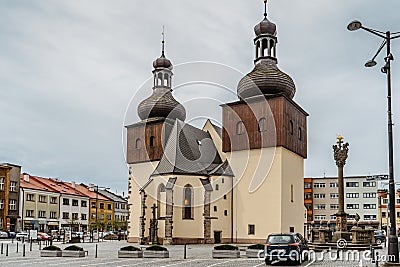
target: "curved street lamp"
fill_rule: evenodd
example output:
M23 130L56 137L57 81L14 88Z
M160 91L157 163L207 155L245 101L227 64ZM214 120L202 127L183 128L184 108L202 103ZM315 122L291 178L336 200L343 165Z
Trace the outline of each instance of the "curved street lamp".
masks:
M393 126L392 117L391 72L391 62L394 58L391 52L391 40L395 39L400 37L400 32L394 33L387 31L386 33L365 27L359 21L355 20L350 23L346 28L350 31L355 31L361 29L380 37L384 40L373 58L366 63L364 67L372 67L377 64L375 60L385 46L386 46L387 54L385 58L385 64L381 69L382 73L387 74L387 80L388 94L387 98L388 102L388 128L389 160L389 201L390 223L390 229L388 251L388 262L399 263L399 248L396 230L396 219L395 206L396 202L395 195L394 171L393 148Z

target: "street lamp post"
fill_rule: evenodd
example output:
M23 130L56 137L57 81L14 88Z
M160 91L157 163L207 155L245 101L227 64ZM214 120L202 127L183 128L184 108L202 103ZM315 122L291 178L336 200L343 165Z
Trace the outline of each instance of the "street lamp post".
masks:
M388 31L386 33L364 27L360 21L353 21L347 26L348 30L353 31L362 29L384 39L384 40L374 57L365 64L366 67L372 67L377 64L375 60L385 46L386 44L386 50L385 65L381 69L382 73L387 74L387 81L388 93L387 97L388 105L388 134L389 156L389 200L390 222L390 228L388 252L388 262L397 263L399 262L399 249L397 236L396 232L395 195L394 170L393 149L393 127L392 116L391 73L391 62L394 58L391 52L391 40L395 39L400 37L399 32L395 33Z

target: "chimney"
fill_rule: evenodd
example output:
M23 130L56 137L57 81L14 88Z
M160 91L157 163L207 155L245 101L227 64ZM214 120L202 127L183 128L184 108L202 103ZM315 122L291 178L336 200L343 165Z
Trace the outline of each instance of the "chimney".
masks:
M76 184L73 180L71 183L71 187L76 188Z
M94 190L94 184L92 183L90 183L88 187L89 190L93 192Z
M24 174L23 177L24 181L29 182L29 178L30 178L29 174Z

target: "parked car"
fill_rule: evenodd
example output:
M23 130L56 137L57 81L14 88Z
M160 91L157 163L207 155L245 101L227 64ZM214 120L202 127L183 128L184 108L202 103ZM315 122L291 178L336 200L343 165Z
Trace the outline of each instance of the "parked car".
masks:
M3 231L0 231L0 238L8 238L8 233Z
M42 232L38 232L38 236L37 240L40 241L45 240L49 240L51 237L47 234Z
M16 238L18 241L23 239L22 238L26 239L24 240L28 240L29 234L25 232L21 232L16 234Z
M8 237L14 239L16 237L16 233L14 232L8 232Z
M375 230L374 233L374 240L377 245L381 245L381 244L386 242L386 235L384 231L382 230Z
M307 251L309 250L307 242L301 234L297 233L289 233L285 234L270 234L266 240L265 251L265 263L268 265L275 261L291 261L299 266L303 261L303 251Z

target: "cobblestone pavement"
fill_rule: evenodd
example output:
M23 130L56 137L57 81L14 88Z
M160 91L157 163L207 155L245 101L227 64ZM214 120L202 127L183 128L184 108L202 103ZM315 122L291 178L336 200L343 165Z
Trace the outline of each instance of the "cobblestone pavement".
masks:
M39 251L39 244L35 243L32 244L32 251L30 251L30 244L25 243L25 257L23 257L23 245L19 242L15 242L0 240L3 247L3 252L0 256L0 266L8 267L17 266L38 266L45 267L49 266L72 267L78 266L85 267L93 266L116 267L127 267L131 266L146 267L160 266L165 267L195 266L198 267L226 267L230 266L247 267L265 266L264 262L257 259L247 259L242 251L241 259L212 259L211 254L213 245L187 245L187 259L183 259L184 255L184 246L169 246L170 258L166 259L117 259L117 252L120 248L127 245L126 241L107 241L96 243L82 243L78 245L88 251L88 256L84 258L41 258ZM324 252L322 258L320 253L317 253L315 261L304 262L301 266L312 267L335 266L373 267L377 266L368 259L361 262L350 257L346 258L348 260L336 260L335 253L329 254ZM61 248L64 248L70 244L54 243ZM283 263L273 264L276 266L289 266L284 261ZM6 250L8 244L8 256L6 256ZM380 249L380 254L384 255L384 251ZM95 257L96 251L97 244L97 258Z

